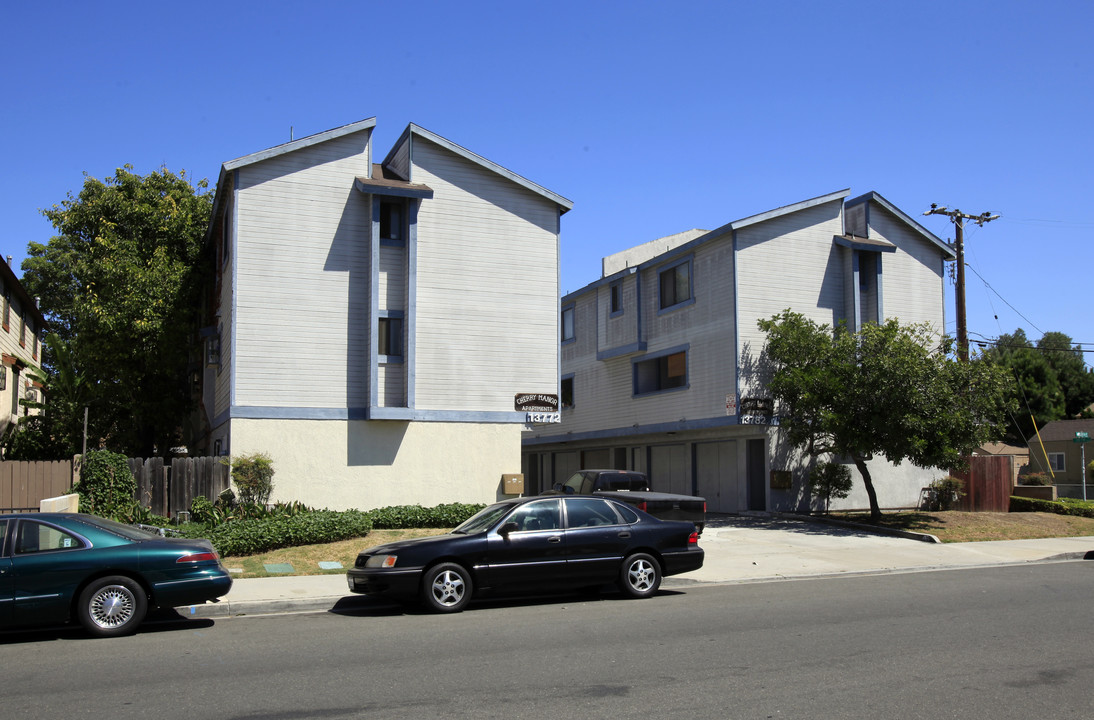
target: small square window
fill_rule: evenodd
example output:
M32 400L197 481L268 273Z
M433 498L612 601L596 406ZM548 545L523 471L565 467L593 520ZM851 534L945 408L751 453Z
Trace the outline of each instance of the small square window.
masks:
M1054 472L1066 472L1065 453L1059 452L1055 452L1053 453L1048 453L1048 458L1051 470Z

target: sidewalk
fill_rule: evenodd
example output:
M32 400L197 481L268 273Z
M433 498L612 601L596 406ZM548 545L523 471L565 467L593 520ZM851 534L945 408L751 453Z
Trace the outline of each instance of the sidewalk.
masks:
M877 535L857 529L776 517L726 516L711 519L699 543L706 553L703 567L698 571L663 579L663 588L678 588L697 583L720 584L774 581L802 578L939 570L1094 558L1094 536L1031 540L938 544L918 539ZM181 616L213 618L290 612L321 611L350 608L376 601L349 592L344 574L236 579L230 593L217 604L175 608Z

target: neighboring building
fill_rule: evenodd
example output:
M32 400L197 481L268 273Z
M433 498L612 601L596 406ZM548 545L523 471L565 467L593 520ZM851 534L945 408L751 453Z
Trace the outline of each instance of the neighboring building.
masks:
M572 202L432 132L411 123L381 163L373 164L372 118L226 162L220 173L208 241L216 262L216 286L210 289L201 425L194 447L200 452L237 455L266 451L275 461L274 498L333 508L493 501L502 490L502 474L520 473L520 436L528 415L516 407L517 394L558 395L559 221Z
M729 512L799 509L810 506L805 484L811 463L784 445L758 363L766 339L756 323L788 308L829 326L843 321L852 328L889 318L944 328L944 267L954 256L949 246L875 192L848 200L849 191L840 191L735 221L709 232L694 229L604 258L601 279L561 299L562 424L535 427L524 439L523 468L532 493L562 480L577 468L613 468L646 471L655 489L705 496L711 512ZM874 459L870 465L882 507L916 506L921 488L946 473ZM866 493L854 467L855 489L841 507L868 507Z
M28 409L19 404L22 399L43 401L43 388L28 377L28 369L41 369L41 338L47 324L35 301L30 297L10 266L11 259L9 255L7 263L0 263L0 288L2 292L2 307L0 311L0 414L0 437L22 417L28 414ZM31 410L30 415L38 412Z
M1087 468L1094 460L1094 445L1090 442L1077 442L1083 432L1087 438L1094 438L1094 419L1075 419L1049 422L1027 441L1029 448L1029 466L1023 469L1023 474L1030 472L1043 472L1056 485L1058 497L1082 498L1085 477L1087 499L1094 499L1094 474Z
M1016 483L1019 475L1024 469L1028 470L1029 458L1030 454L1028 448L1010 445L1005 443L986 443L975 451L972 455L989 456L1004 456L1010 459L1012 481Z

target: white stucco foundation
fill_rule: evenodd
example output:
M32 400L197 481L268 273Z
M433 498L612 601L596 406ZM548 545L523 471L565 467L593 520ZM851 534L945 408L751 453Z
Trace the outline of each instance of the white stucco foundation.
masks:
M417 504L427 507L449 502L490 503L501 497L502 474L521 472L521 425L495 424L374 421L239 419L231 421L232 456L264 451L272 458L275 471L273 501L299 501L311 507L341 510Z

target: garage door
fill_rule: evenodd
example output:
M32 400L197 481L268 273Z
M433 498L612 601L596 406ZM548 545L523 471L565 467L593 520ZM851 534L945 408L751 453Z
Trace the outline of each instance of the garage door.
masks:
M676 445L654 446L650 448L650 463L649 474L651 489L655 491L692 495L685 445Z
M737 513L741 511L741 499L744 493L737 473L737 441L722 441L718 442L696 443L695 448L695 459L697 483L697 494L706 498L708 512Z

